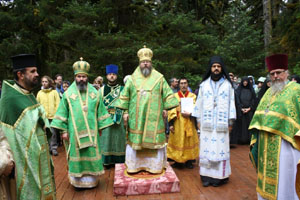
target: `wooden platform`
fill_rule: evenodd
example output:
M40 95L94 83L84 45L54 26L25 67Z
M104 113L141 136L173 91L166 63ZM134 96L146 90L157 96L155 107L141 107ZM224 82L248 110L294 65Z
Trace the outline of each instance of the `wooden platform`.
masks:
M232 174L228 183L220 187L203 187L200 180L199 172L199 167L195 165L194 169L191 170L187 169L174 169L175 172L180 181L181 193L129 196L114 196L113 193L114 169L107 170L104 175L100 179L100 183L97 188L85 190L79 190L70 185L67 176L67 165L64 148L60 147L59 149L59 156L53 157L55 168L55 177L57 192L57 200L91 200L95 199L99 200L124 199L129 199L140 200L144 199L151 200L161 200L165 199L172 200L194 200L198 199L205 200L235 200L245 199L243 200L257 199L255 187L256 187L256 174L249 159L249 147L246 145L242 146L237 144L236 148L231 149L231 162Z

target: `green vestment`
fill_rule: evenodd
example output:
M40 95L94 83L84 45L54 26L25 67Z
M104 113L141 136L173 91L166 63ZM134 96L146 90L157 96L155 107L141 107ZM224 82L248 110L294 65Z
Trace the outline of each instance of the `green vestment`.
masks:
M84 175L100 175L104 173L101 155L99 130L107 127L113 124L109 114L105 108L101 97L98 92L92 85L88 83L86 93L80 93L75 82L74 81L65 93L64 93L59 105L58 109L52 122L51 123L51 127L59 129L68 132L69 136L69 143L67 151L67 155L69 175L75 177L81 177Z
M48 143L47 140L50 137L49 123L44 109L36 100L32 93L25 94L23 90L12 81L3 81L2 97L0 101L0 126L6 137L13 153L13 157L15 164L15 172L17 199L24 200L49 199L56 199L55 194L55 186L53 172L53 163L49 153ZM45 131L46 129L49 134L47 139Z
M125 159L126 132L124 127L123 120L123 110L115 107L114 105L116 101L119 97L120 93L123 89L123 86L118 85L112 86L106 85L101 88L101 93L103 97L104 104L115 124L103 130L100 139L101 148L102 152L102 156L104 165L119 163L124 163Z
M144 77L141 72L139 66L127 81L125 86L115 106L129 111L129 115L128 142L134 150L139 150L143 148L154 149L160 149L166 146L165 127L163 117L163 110L168 110L178 106L178 101L175 97L171 89L162 75L154 69L148 77Z
M250 132L252 133L250 158L257 171L258 176L257 187L257 191L263 198L270 199L277 199L278 185L279 160L280 152L281 138L290 143L295 149L300 150L300 140L295 137L296 135L300 136L300 85L293 82L289 82L282 91L274 96L271 95L271 88L267 91L261 100L254 115L249 127Z

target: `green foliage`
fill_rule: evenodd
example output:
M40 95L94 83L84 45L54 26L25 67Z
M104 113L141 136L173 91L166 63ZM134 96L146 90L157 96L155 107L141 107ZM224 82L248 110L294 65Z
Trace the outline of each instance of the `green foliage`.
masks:
M300 3L288 3L283 11L279 17L277 21L276 27L274 28L274 32L273 48L273 52L282 53L287 53L289 56L289 69L291 74L296 74L300 75L300 62L299 64L300 57L300 53L299 55L300 50L299 46L300 36Z
M90 81L99 75L105 76L105 66L112 63L119 65L120 78L133 72L138 65L137 51L145 45L154 51L153 65L156 69L165 75L166 79L173 77L187 77L190 81L190 85L194 90L200 81L203 74L207 69L207 64L210 57L215 54L219 54L224 57L229 70L240 75L264 75L264 56L261 15L262 11L261 1L197 0L147 0L124 0L120 1L110 0L97 1L93 0L66 0L56 1L50 0L28 1L21 0L4 3L0 0L0 79L12 78L10 56L20 53L35 53L37 56L40 75L49 75L53 77L58 73L63 74L64 78L73 81L72 64L82 57L91 64ZM290 64L296 67L291 72L299 72L298 54L299 28L299 2L283 8L281 13L276 19L272 48L274 52L279 49L286 51L290 54Z
M202 76L196 74L195 76L195 74L191 74L189 71L188 73L186 73L184 77L188 79L189 81L189 87L192 88L193 92L194 91L198 88L200 83L202 80Z
M224 18L222 22L226 30L224 38L220 45L216 49L217 54L221 55L224 59L227 66L228 70L240 76L250 75L250 74L255 76L264 75L265 73L264 59L263 40L260 30L256 30L254 26L249 24L250 18L242 5L235 2L230 9Z

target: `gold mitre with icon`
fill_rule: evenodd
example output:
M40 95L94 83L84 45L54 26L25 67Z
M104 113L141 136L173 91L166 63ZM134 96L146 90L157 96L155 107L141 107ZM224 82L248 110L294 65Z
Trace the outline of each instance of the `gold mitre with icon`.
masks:
M152 60L153 54L152 50L148 48L144 45L144 47L137 52L137 55L139 58L140 63L142 61L146 61L144 60L150 61Z
M73 65L74 75L81 74L81 73L84 74L88 75L90 68L90 64L88 62L84 61L83 62L83 58L81 56L80 61L75 62Z

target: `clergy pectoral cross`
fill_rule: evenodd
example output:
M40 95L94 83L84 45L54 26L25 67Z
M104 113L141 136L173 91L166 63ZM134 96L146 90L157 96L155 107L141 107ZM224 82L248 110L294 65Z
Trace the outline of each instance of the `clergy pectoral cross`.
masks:
M269 108L266 108L265 111L264 116L266 116L269 111Z
M82 108L84 112L87 112L88 111L88 107L87 106L83 106Z
M216 99L215 98L214 101L214 109L217 105Z
M146 94L147 92L143 89L140 90L140 95L141 97L146 96Z
M82 110L85 112L89 111L88 110L88 106L84 103L83 102Z

